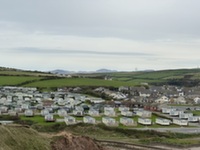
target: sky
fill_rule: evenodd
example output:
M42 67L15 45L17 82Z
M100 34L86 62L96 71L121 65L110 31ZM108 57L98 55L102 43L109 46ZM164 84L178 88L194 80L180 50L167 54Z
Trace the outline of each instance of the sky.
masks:
M0 0L0 66L30 70L48 71L56 69L61 69L75 71L93 71L99 69L104 68L122 71L129 71L153 69L157 70L183 68L196 68L200 66L200 0L55 0Z

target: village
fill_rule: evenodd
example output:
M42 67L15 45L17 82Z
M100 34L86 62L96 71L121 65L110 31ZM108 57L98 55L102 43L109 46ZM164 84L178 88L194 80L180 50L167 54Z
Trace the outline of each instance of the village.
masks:
M51 92L41 92L36 88L20 87L4 86L0 88L0 116L23 116L23 119L27 120L39 116L43 118L43 121L47 123L52 122L63 122L67 125L78 124L76 123L97 124L102 123L107 126L122 127L139 127L154 126L159 127L176 126L174 127L192 126L199 127L200 115L200 106L198 105L200 102L200 87L193 87L189 88L170 86L152 86L147 88L145 87L120 87L116 90L110 90L109 88L99 87L92 90L95 92L104 94L111 98L111 100L106 100L99 97L95 97L81 93L81 87L71 88L58 88L57 91ZM3 124L13 123L13 120L1 120L0 123Z

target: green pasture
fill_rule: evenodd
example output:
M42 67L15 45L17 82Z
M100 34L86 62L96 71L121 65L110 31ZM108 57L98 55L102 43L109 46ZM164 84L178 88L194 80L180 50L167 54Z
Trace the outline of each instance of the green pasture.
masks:
M73 86L111 86L115 87L124 86L132 86L136 85L133 83L118 81L111 81L99 79L82 78L67 78L63 79L56 79L40 81L32 82L34 83L27 84L24 86L33 87L40 87L47 88L56 87Z
M39 80L43 78L39 77L35 77L23 76L0 76L0 86L12 85L12 86L20 84L25 82L35 80Z

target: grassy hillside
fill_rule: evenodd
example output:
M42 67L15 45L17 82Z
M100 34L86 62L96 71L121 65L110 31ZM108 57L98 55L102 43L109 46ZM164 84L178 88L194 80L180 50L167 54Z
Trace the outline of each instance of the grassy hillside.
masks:
M54 75L40 72L35 72L16 70L8 70L0 68L0 86L4 85L27 86L43 88L51 89L52 88L67 86L111 86L115 87L124 86L131 86L140 85L141 83L158 84L164 84L187 85L191 85L200 83L200 69L189 69L167 70L160 71L144 72L123 72L109 73L79 74L75 74L76 78L61 78ZM113 79L112 81L104 80L105 76L109 77Z
M0 126L0 149L3 150L49 150L50 148L50 139L48 139L40 135L39 134L39 133L31 129L23 127L16 127L4 126Z

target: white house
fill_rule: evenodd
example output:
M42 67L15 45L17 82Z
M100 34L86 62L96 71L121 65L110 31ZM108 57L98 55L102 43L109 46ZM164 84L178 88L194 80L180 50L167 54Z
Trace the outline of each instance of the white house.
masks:
M123 116L132 117L133 116L133 112L126 110L122 111L121 112L122 117Z
M141 110L137 111L136 110L136 115L141 117L144 118L150 118L152 116L152 112L143 110L139 111Z
M99 110L91 109L90 109L88 113L89 113L90 116L99 116L100 114L99 115Z
M24 115L28 117L33 117L34 115L34 114L33 110L29 109L26 109L28 110L25 110Z
M163 96L155 100L156 103L162 103L160 104L164 103L168 103L169 102L169 98L165 96Z
M107 117L102 117L102 121L105 125L110 126L118 126L118 122L113 118Z
M115 117L116 115L115 111L113 110L104 110L104 115L106 116Z
M53 114L48 114L46 115L45 116L45 121L48 122L54 122L55 120Z
M195 97L194 100L195 105L196 104L200 104L200 98L199 97Z
M68 125L76 124L76 118L71 116L65 116L64 119L65 123Z
M174 103L179 104L186 104L186 100L183 96L179 96L179 97L174 99Z
M138 123L144 125L151 125L152 123L151 119L145 118L138 118Z
M91 124L95 124L96 123L96 119L92 117L88 116L84 116L83 118L83 122L86 123Z
M134 120L132 118L122 117L120 119L120 123L126 126L133 126L134 124Z
M188 119L188 118L193 116L193 114L191 113L181 113L180 115L179 113L179 118L182 119Z
M156 118L156 119L155 123L161 125L167 125L165 126L170 125L171 121L171 120L160 118Z
M187 120L183 120L179 118L174 118L173 120L173 124L179 125L182 126L187 126L188 125L188 121Z

